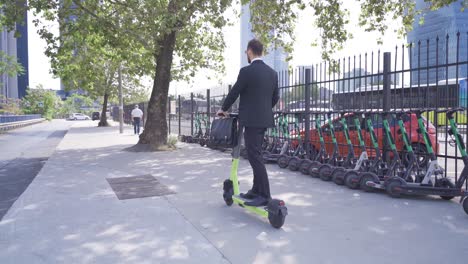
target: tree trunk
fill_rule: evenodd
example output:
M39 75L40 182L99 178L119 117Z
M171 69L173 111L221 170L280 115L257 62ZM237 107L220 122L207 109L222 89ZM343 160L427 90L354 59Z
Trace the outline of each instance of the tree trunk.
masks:
M164 36L159 44L160 44L160 51L156 57L156 68L153 87L147 111L147 120L145 124L143 133L140 136L138 144L146 144L146 150L157 150L162 146L167 144L167 134L168 132L166 116L167 112L167 103L169 86L171 78L171 70L176 37L176 32L172 31Z
M109 126L108 122L107 121L107 111L108 99L109 95L108 92L105 92L104 97L104 101L103 103L102 110L99 123L98 124L99 127L104 127Z

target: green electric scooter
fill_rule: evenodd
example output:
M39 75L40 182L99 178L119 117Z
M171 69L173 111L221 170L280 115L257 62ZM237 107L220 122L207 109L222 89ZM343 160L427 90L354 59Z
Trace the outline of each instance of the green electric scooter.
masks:
M354 168L350 169L349 168L339 167L334 170L331 177L333 181L338 185L344 185L345 181L345 176L347 172L357 173L367 171L371 164L367 152L364 140L360 123L361 122L358 113L355 113L353 117L354 122L357 136L359 141L359 144L361 151L359 158L355 164ZM350 149L350 153L353 147L349 139L349 132L346 127L345 132L346 139L348 142L348 146ZM345 124L343 122L343 127Z
M284 200L271 199L266 206L258 207L244 205L251 200L240 197L239 183L238 178L238 169L240 154L240 148L243 135L243 128L239 123L238 128L238 144L233 148L232 157L232 162L230 178L225 180L223 184L223 197L226 205L230 206L234 203L238 204L241 207L262 217L268 218L271 225L275 228L281 228L285 221L286 216L288 213ZM231 113L229 117L238 119L238 114Z

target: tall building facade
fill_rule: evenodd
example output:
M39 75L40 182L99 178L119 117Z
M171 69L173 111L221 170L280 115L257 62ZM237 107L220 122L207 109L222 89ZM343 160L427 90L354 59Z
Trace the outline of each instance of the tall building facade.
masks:
M251 17L249 5L248 4L241 7L241 17L240 24L241 28L240 45L240 61L241 67L248 66L247 57L245 51L249 40L250 40L256 37L252 31L252 26L250 22L250 17ZM288 64L286 60L287 56L288 56L282 48L276 48L278 49L268 50L266 55L263 57L264 62L278 72L288 70Z
M6 74L0 74L0 94L10 98L23 98L26 94L26 90L29 85L29 75L28 52L28 37L27 14L25 14L23 24L17 24L16 28L21 35L18 39L14 37L14 32L8 32L5 30L0 32L0 51L6 55L17 59L17 60L23 67L25 71L22 75L16 76L9 76Z
M457 47L458 49L458 62L464 62L468 61L468 53L467 49L468 41L468 11L461 11L461 7L463 0L459 0L448 6L435 11L429 11L423 14L424 18L424 23L420 25L419 20L420 17L416 17L412 31L408 33L408 43L412 43L410 59L411 68L414 69L435 66L436 64L443 65L447 63L447 58L449 64L457 63ZM423 69L413 71L411 75L411 85L422 84L434 84L439 81L449 79L455 79L458 71L458 78L466 78L468 74L466 64L458 66L454 65L447 68L442 67L437 70L433 68L428 71ZM429 4L423 0L416 0L416 7L418 10L427 8ZM461 34L457 38L457 33Z

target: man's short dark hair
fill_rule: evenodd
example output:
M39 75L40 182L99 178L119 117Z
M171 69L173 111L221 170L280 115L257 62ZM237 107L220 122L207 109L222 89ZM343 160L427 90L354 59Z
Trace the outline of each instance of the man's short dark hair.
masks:
M247 50L250 49L254 55L261 56L263 55L263 45L260 41L256 39L253 39L248 42Z

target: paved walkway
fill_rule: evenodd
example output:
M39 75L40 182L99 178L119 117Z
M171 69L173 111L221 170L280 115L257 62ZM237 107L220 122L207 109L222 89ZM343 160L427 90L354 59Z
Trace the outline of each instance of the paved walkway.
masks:
M70 130L36 178L0 222L0 263L243 263L466 263L468 259L468 217L455 201L449 202L434 198L392 199L384 194L370 194L351 190L269 165L272 194L286 201L289 213L283 228L279 230L273 229L268 222L237 207L227 208L222 199L222 182L229 174L230 154L213 151L194 145L180 144L178 151L150 153L128 153L121 150L138 141L128 128L125 135L118 135L118 127L108 128L90 127L92 122L80 122ZM151 174L176 193L168 196L118 200L106 179ZM246 189L251 185L251 171L247 162L243 161L240 166L241 188Z
M42 168L46 161L53 153L72 123L64 120L53 120L9 131L4 134L0 134L0 221L10 208L32 181Z

